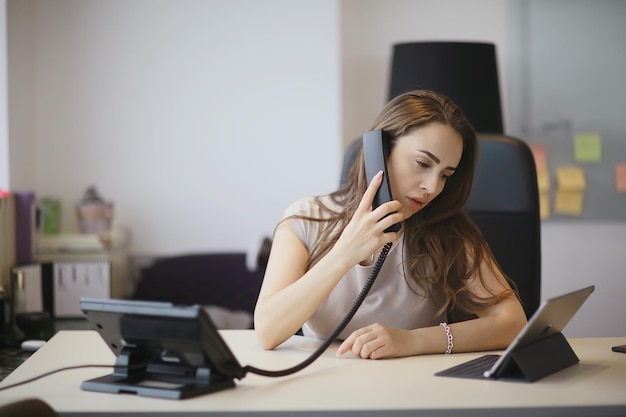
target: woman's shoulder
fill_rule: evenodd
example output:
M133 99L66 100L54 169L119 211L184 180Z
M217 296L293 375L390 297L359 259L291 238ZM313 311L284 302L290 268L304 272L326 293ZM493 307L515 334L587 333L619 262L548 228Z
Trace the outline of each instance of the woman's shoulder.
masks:
M322 206L327 209L333 210L339 207L337 205L327 194L322 196L311 196L298 199L289 205L284 212L285 216L293 216L295 215L311 217L320 217L323 211Z
M308 196L310 197L304 197L297 200L291 203L285 210L285 216L294 215L301 215L311 211L316 205L315 201L315 197Z
M332 199L328 196L320 196L316 197L306 197L295 201L285 210L283 219L286 219L292 230L309 250L310 250L318 234L322 223L318 221L311 221L314 219L324 219L330 216L327 205L332 203Z

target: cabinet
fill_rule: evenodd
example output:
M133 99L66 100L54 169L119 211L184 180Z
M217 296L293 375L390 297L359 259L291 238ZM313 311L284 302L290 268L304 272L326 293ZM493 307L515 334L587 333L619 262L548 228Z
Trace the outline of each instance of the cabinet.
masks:
M35 245L35 262L86 261L108 261L111 265L111 298L129 298L134 290L133 285L130 256L128 251L131 237L129 229L124 228L117 228L108 232L99 234L73 234L37 235Z

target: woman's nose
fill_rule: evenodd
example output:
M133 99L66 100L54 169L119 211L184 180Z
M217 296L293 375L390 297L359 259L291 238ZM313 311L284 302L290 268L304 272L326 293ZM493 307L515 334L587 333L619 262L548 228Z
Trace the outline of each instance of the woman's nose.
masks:
M437 185L438 177L438 176L433 175L429 175L422 178L421 187L426 193L431 194L435 191Z

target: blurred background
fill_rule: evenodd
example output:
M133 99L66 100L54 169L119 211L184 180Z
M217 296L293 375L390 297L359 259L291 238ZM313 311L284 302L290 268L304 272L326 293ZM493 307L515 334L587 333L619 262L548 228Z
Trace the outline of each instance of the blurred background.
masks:
M626 103L626 46L626 2L618 0L439 0L110 0L0 0L2 19L0 111L0 189L31 190L39 197L51 196L61 202L61 231L68 234L79 231L74 206L92 184L115 206L114 227L130 230L129 253L137 258L200 252L245 251L271 233L286 206L296 198L330 192L338 185L344 148L368 129L387 99L392 48L395 43L437 40L484 42L496 44L505 133L530 141L545 141L549 132L597 131L610 143L626 142L626 127L623 113ZM598 289L568 328L569 336L625 335L626 324L617 329L613 317L625 314L620 294L625 293L626 212L610 216L575 216L542 221L543 298L592 283ZM606 193L614 193L613 183L609 181ZM625 193L611 198L625 200Z

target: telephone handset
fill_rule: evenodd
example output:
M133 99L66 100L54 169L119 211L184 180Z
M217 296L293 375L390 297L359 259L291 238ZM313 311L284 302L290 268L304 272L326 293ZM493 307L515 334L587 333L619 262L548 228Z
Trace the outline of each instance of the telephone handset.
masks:
M386 158L389 153L384 151L391 145L391 138L388 133L381 130L374 130L368 132L363 135L363 151L367 183L369 184L375 175L382 170L383 174L382 182L373 200L373 210L385 202L393 200L391 192L386 164ZM400 223L397 223L384 230L387 232L396 232L400 230Z

